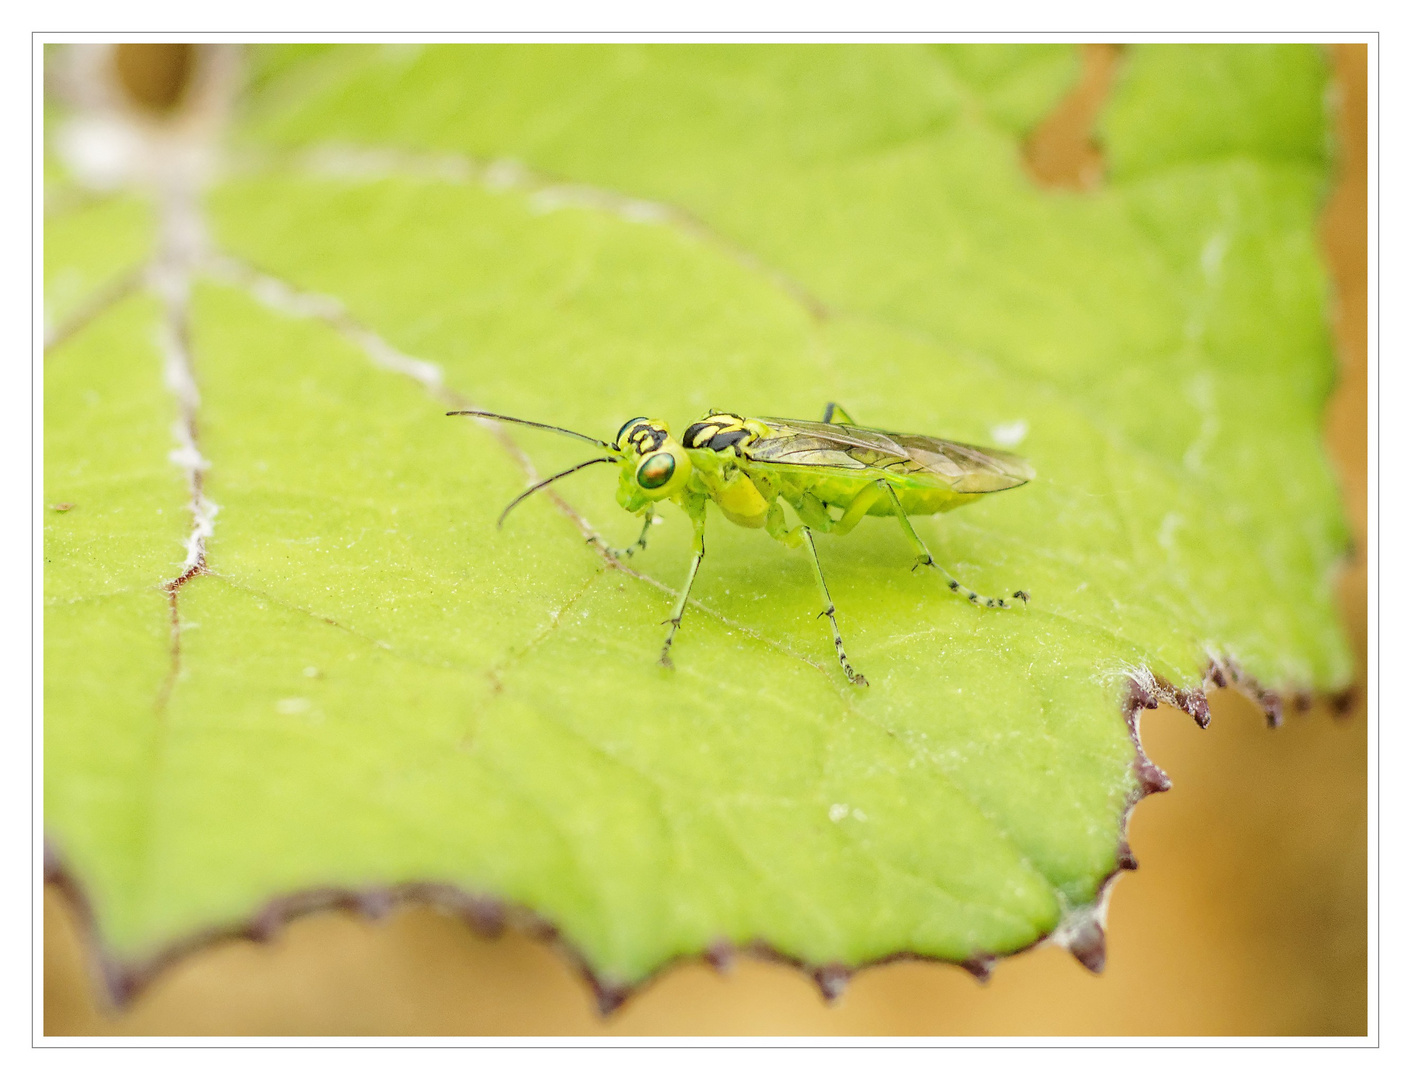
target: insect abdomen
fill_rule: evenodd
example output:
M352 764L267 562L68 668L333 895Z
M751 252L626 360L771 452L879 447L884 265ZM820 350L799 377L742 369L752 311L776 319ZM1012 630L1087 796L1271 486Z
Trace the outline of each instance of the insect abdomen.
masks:
M773 475L786 498L793 504L806 491L826 505L842 510L846 509L854 499L880 478L877 472L856 476L812 470L777 470ZM947 487L934 483L919 483L909 477L891 483L906 514L927 515L948 511L978 498L976 494L956 492ZM893 509L890 499L878 499L866 512L873 516L892 516Z
M972 493L958 493L945 488L895 486L896 490L904 511L909 515L927 515L945 512L978 499L981 495ZM890 500L880 500L867 511L875 516L890 516L894 513Z

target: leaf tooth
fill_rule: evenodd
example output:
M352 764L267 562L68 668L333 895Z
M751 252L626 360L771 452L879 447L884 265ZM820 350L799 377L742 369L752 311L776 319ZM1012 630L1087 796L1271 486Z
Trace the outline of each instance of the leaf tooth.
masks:
M606 1019L615 1013L626 1003L634 990L630 985L619 983L601 981L589 972L588 976L599 1014Z
M960 962L960 966L970 973L982 985L987 984L998 961L993 954L985 953L977 953Z
M814 968L809 972L819 989L825 1001L830 1004L836 1004L848 986L854 970L840 963L829 963Z
M1269 691L1265 691L1258 696L1258 703L1265 715L1267 724L1271 728L1279 728L1282 724L1282 702L1278 695Z
M1124 836L1119 842L1116 863L1117 868L1124 871L1135 871L1140 866L1126 838Z
M702 955L704 960L718 973L725 974L733 969L736 957L736 950L732 942L726 939L722 938L714 941L705 949Z
M1064 947L1085 967L1094 974L1100 974L1105 967L1106 947L1103 906L1096 905L1073 910L1055 935L1055 941Z

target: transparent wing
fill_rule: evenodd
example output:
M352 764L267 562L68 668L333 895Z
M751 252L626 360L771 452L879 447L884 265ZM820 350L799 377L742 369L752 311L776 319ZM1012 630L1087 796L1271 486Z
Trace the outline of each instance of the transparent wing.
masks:
M1018 486L1034 478L1034 470L1023 458L1006 452L922 435L899 433L851 425L766 417L761 420L772 429L770 435L752 442L746 452L750 460L783 465L851 470L877 469L897 475L935 479L959 493L986 493Z

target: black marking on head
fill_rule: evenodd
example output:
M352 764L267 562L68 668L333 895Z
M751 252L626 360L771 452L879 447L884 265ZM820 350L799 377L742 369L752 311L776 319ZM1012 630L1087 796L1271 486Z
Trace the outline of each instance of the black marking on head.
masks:
M638 425L647 423L648 418L644 417L635 417L624 424L619 430L615 439L615 444L620 448L624 445L624 441L630 431Z
M630 421L619 434L618 445L620 449L631 449L641 457L660 449L669 437L668 430L645 419Z

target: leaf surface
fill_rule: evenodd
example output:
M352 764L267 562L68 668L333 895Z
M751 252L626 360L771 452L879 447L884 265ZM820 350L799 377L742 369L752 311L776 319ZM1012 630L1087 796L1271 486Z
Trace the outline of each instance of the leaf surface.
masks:
M1133 672L1198 687L1214 658L1280 690L1341 687L1352 670L1328 585L1347 538L1318 430L1332 371L1314 221L1327 172L1322 55L1296 47L1132 48L1102 128L1113 175L1095 195L1042 191L1023 172L1021 140L1075 76L1068 47L476 47L260 50L228 144L232 166L198 205L208 240L175 307L138 294L107 308L46 358L46 501L75 507L46 513L46 826L116 955L135 962L212 927L238 925L274 895L437 882L522 905L554 923L605 984L629 984L716 941L762 942L809 965L856 965L903 952L959 961L1020 950L1092 907L1117 864L1126 812L1140 790L1122 707ZM916 527L942 563L984 593L1030 592L1027 612L977 611L920 573L894 520L876 519L818 545L851 655L872 686L851 689L838 671L805 559L711 514L706 560L668 672L655 663L690 532L673 508L626 573L584 542L583 525L625 545L637 528L615 505L611 472L588 470L525 503L496 531L496 515L526 483L523 453L541 476L572 463L582 447L539 432L494 433L443 411L470 403L610 438L628 416L662 415L678 430L709 408L815 418L830 399L870 425L988 444L1017 441L1039 479ZM95 280L142 248L129 217L77 209L47 232L46 281ZM198 573L178 585L192 527L190 477L167 457L184 417L198 441L201 496L219 507ZM162 381L164 332L183 319L200 403L189 417Z

